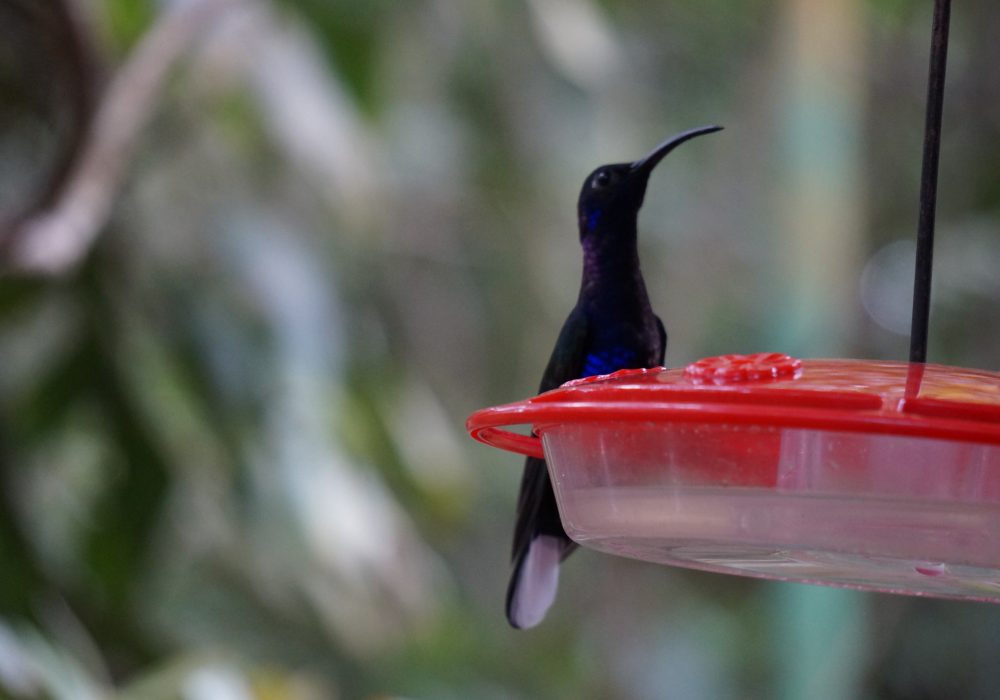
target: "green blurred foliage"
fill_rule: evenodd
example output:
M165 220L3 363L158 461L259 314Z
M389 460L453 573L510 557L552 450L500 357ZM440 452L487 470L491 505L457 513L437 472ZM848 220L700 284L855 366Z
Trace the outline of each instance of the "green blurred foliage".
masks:
M402 14L398 5L385 0L359 1L332 3L321 0L283 0L289 9L300 14L309 24L319 41L331 64L360 107L371 117L376 118L382 106L379 102L381 96L378 87L379 62L381 54L380 42L386 40L382 27L396 15Z
M152 0L101 0L102 10L99 15L112 48L117 52L123 53L128 49L133 46L152 24L156 15L156 2Z
M670 330L669 365L711 353L772 350L897 359L906 353L893 294L909 295L909 280L875 267L887 284L872 293L860 281L885 245L911 236L915 220L930 4L893 1L604 3L569 0L466 3L280 1L239 4L183 58L129 164L111 216L82 264L57 277L6 276L0 280L0 692L16 698L327 698L992 697L1000 683L1000 615L994 607L847 593L660 568L581 551L566 562L559 601L544 625L527 633L509 630L501 612L520 460L470 442L461 427L470 411L530 395L578 286L580 261L573 208L580 179L596 164L634 157L669 134L701 123L722 122L726 132L674 155L654 178L641 221L644 266L654 304ZM1000 49L994 44L1000 9L981 0L956 8L942 168L932 359L997 370L1000 247ZM5 207L43 180L67 138L72 71L61 72L50 25L16 1L5 8L0 73L0 179ZM96 60L112 76L172 3L109 0L80 6ZM809 6L839 11L850 50L809 39ZM809 173L830 185L812 204ZM843 93L843 111L817 109ZM800 67L819 66L802 86ZM808 239L830 229L838 239Z

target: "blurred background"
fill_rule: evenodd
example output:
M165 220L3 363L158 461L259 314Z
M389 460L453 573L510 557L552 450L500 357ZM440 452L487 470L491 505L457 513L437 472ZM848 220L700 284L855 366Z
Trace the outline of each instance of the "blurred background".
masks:
M668 365L681 365L708 354L776 350L806 357L906 358L931 3L896 0L427 1L349 0L0 0L0 564L0 696L15 698L311 699L316 698L988 698L1000 690L1000 608L899 598L674 570L580 551L564 565L561 595L545 624L527 633L509 630L502 609L521 460L469 441L462 422L474 409L530 396L580 284L574 201L584 176L599 164L634 159L674 132L714 122L727 129L675 151L654 174L640 222L643 265L653 303L669 329ZM930 360L1000 371L1000 4L967 0L954 7L943 142Z

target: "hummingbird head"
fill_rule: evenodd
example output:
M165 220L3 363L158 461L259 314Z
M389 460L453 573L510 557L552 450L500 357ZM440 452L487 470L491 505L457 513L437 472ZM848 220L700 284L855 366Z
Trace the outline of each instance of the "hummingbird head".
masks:
M634 162L605 165L594 170L585 180L578 201L578 213L581 241L603 248L605 238L610 239L634 233L639 210L642 204L651 172L666 155L683 142L700 135L720 131L722 127L713 125L693 129L674 136L660 144L644 157Z

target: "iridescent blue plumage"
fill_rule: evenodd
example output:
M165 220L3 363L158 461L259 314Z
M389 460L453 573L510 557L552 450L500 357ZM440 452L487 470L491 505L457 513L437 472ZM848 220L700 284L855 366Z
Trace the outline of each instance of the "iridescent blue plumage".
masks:
M578 202L580 237L584 253L583 278L577 304L565 322L542 379L539 392L551 390L572 379L629 368L663 365L666 342L664 326L652 311L640 269L637 248L637 221L651 170L676 146L693 137L721 129L715 125L687 131L668 140L637 162L601 166L585 180ZM513 627L530 627L540 622L554 599L558 581L558 563L576 547L563 530L545 461L528 457L522 479L513 544L513 570L507 594L507 617Z
M600 351L588 353L585 357L584 364L581 376L587 376L608 374L626 367L635 366L637 356L635 351L628 349L623 346L614 346Z

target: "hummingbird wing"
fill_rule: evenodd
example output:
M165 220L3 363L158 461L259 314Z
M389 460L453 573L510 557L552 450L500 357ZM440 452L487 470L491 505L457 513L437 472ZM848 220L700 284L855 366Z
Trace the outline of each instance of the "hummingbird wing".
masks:
M576 546L563 530L545 460L529 457L526 461L520 489L512 552L513 568L507 593L506 610L508 620L514 628L532 627L541 621L554 600L558 585L558 565ZM589 333L589 323L583 310L577 305L564 324L540 384L540 392L551 390L572 379L578 378L583 370Z
M665 366L665 354L667 343L667 333L664 325L661 319L654 314L659 336L659 348L657 352L658 359L656 360L656 364L660 366Z

